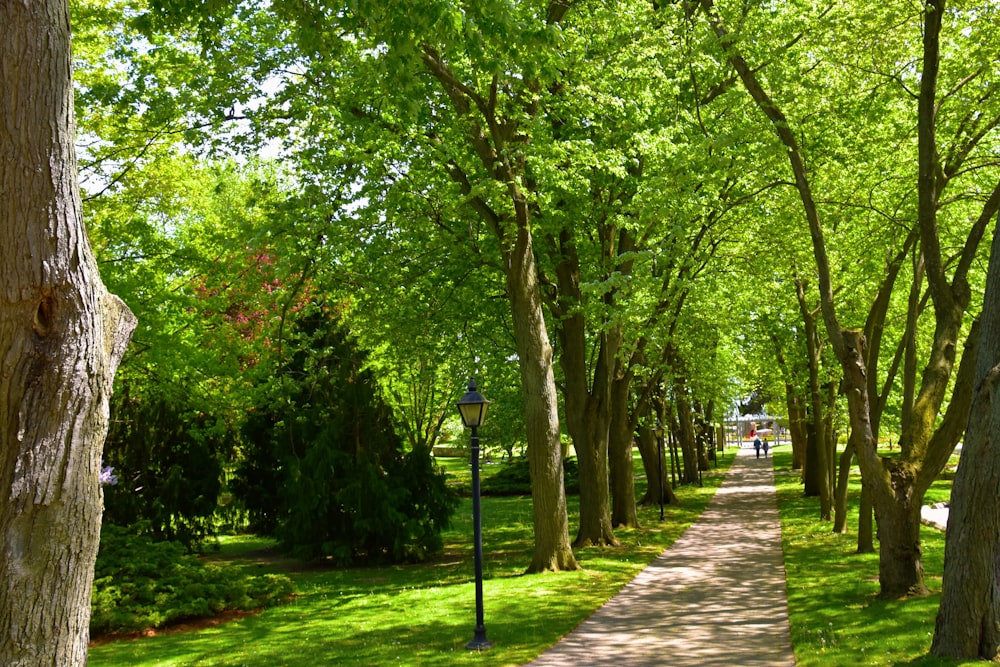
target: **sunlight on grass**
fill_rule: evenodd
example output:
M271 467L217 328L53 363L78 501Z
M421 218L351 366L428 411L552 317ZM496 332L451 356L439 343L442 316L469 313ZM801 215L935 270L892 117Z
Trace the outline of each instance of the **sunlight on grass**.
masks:
M423 666L478 665L520 665L532 660L616 593L693 522L710 500L733 456L729 451L718 469L704 475L705 487L680 487L677 492L683 504L665 507L666 522L658 522L659 507L640 507L641 528L616 531L622 547L578 550L577 557L584 570L570 573L523 575L532 551L531 500L526 497L483 497L484 604L487 635L496 648L480 654L463 648L472 637L475 621L471 534L472 530L471 501L465 498L445 536L445 552L428 563L377 568L331 569L295 566L289 561L271 561L261 556L268 544L253 538L224 538L217 559L228 559L255 572L283 571L294 579L298 595L292 602L251 617L199 631L120 641L90 649L91 667L115 665L144 666L205 666L314 667L318 665L419 665ZM645 491L645 479L637 479L637 495ZM577 499L570 497L571 517L575 516Z
M818 499L804 497L799 474L790 470L792 456L788 450L775 455L775 477L781 515L792 641L798 665L802 667L839 665L898 665L943 666L979 664L973 661L942 660L928 656L939 600L943 566L944 534L927 526L921 530L926 578L932 594L926 597L903 600L878 600L878 555L856 553L857 503L860 487L856 469L851 490L850 518L847 533L839 535L832 532L832 523L819 521Z

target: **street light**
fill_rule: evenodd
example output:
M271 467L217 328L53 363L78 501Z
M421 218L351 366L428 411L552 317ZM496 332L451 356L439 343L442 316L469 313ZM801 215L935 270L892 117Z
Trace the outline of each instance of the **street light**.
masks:
M473 638L465 647L470 650L485 650L494 646L486 637L484 621L482 575L482 538L480 508L479 449L478 427L483 423L489 403L477 390L474 378L470 378L468 390L457 403L464 425L472 429L471 444L472 486L474 534L475 584L476 600L476 625Z
M664 500L664 477L662 468L663 454L663 440L664 430L661 422L658 419L654 429L654 433L657 439L658 465L659 499L659 504L660 512L659 519L662 523L664 519L664 512L663 508Z

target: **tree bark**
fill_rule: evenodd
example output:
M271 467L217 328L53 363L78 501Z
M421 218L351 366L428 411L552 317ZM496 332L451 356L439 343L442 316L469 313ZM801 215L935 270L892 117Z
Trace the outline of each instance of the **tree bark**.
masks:
M946 537L945 565L941 599L931 652L939 657L1000 659L1000 496L996 493L1000 485L1000 350L1000 216L999 214L989 264L981 323L974 393L959 467L953 484Z
M86 665L93 565L97 553L103 498L99 482L102 449L108 426L108 407L114 375L136 323L130 310L103 286L83 224L77 178L71 76L69 11L65 0L0 3L0 89L6 100L0 110L0 422L0 625L0 664L11 666Z
M564 482L558 411L558 402L553 370L553 353L546 329L530 231L527 223L530 219L527 203L516 197L518 224L515 243L505 258L506 276L525 401L525 418L527 430L527 447L532 485L534 532L534 553L528 569L529 573L580 569L569 542L568 517Z
M659 442L651 427L638 427L637 432L637 441L646 474L647 484L646 492L640 502L643 506L658 505L660 497L661 482L663 491L663 504L675 504L679 502L671 483L671 472L672 458L667 439L669 433L670 419L665 415L661 418L653 414L653 419L659 419L660 424L664 426L663 442ZM662 409L662 405L658 405L658 409Z
M848 489L851 467L853 462L855 446L853 440L849 440L846 447L839 457L838 478L835 491L834 523L833 532L838 533L844 533L846 529L848 509Z
M830 481L831 463L828 444L830 435L827 421L824 417L824 402L820 380L821 347L815 313L806 303L805 284L801 279L796 278L796 292L806 338L809 374L809 401L811 422L815 444L810 439L806 462L807 495L815 495L819 497L820 519L826 521L832 519L833 491ZM810 481L813 486L810 490Z
M593 380L588 379L588 349L585 317L582 312L583 296L580 287L580 265L571 230L565 228L559 237L560 260L556 268L559 283L561 302L557 307L561 310L565 302L570 308L568 313L558 312L561 317L558 328L561 345L560 364L563 369L566 425L575 447L579 466L580 496L580 525L573 547L617 545L612 526L608 452L611 421L611 388L616 356L621 339L620 328L614 327L597 335L597 359L593 365Z
M857 545L856 551L860 554L875 553L874 536L874 511L871 493L862 480L862 487L859 504L859 511Z
M636 426L630 417L628 407L631 388L632 373L628 371L615 379L612 386L612 410L609 449L609 455L612 501L612 510L611 519L613 527L639 527L638 511L636 501L632 449Z

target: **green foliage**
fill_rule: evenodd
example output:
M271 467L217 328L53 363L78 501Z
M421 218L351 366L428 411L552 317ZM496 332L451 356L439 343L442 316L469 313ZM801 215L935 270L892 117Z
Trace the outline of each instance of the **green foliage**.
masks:
M485 467L481 482L481 494L486 495L532 495L529 462L526 458L515 458L498 465ZM578 494L580 490L578 476L578 464L575 457L570 457L563 460L565 490L567 494Z
M105 487L105 521L123 526L142 524L157 538L180 541L189 547L211 534L221 483L222 469L219 453L222 445L206 426L207 418L182 412L183 407L150 397L146 403L135 401L126 396L116 400L116 419L109 432L105 461L119 472L119 484Z
M85 208L104 280L135 312L140 322L117 375L104 461L115 468L120 484L106 489L106 520L126 526L142 522L155 536L193 544L215 529L218 496L224 489L224 467L234 454L249 387L267 355L270 337L283 301L288 300L287 277L279 272L271 241L262 230L281 226L274 204L275 185L267 170L223 164L196 163L191 157L163 158L134 169L102 197L88 200Z
M363 359L333 310L327 304L315 302L305 309L290 333L288 362L265 390L263 402L248 419L245 436L246 450L231 487L250 513L255 528L273 532L295 555L309 559L328 558L338 563L422 560L441 548L440 532L446 526L457 501L424 445L405 451L394 430L371 373L363 369Z
M183 545L175 542L155 542L147 536L133 534L121 527L106 525L102 528L101 545L95 568L90 629L92 636L109 633L126 633L161 627L184 620L212 617L228 610L251 611L281 603L293 593L292 581L284 575L272 574L248 577L241 570L203 563L193 556L186 554Z

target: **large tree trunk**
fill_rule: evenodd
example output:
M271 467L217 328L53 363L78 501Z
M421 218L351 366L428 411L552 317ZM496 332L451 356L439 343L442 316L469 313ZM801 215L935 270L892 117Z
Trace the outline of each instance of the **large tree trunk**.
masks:
M632 372L626 372L623 376L615 379L612 386L612 411L609 450L609 455L612 501L612 526L617 527L639 527L638 511L636 501L632 449L635 428L628 409L631 388Z
M621 340L619 327L613 327L598 335L597 358L593 365L593 381L588 378L588 343L585 320L581 311L577 309L563 314L558 325L561 345L560 364L563 369L566 425L577 453L580 488L580 526L573 547L617 545L612 526L608 452L611 421L611 388L616 354ZM580 268L571 230L565 229L560 236L560 261L556 269L559 280L561 301L576 306L583 306L583 296L580 289Z
M99 479L113 377L136 322L130 310L103 287L82 221L75 157L68 6L64 0L0 3L0 136L0 434L0 660L4 666L86 665L93 567L97 552L103 499Z
M945 565L941 599L931 652L942 657L1000 659L1000 496L996 493L1000 485L1000 238L1000 216L998 216L989 265L981 324L974 393L959 467L953 484L946 537Z
M531 478L534 527L534 552L528 573L579 569L570 545L559 426L557 396L553 370L553 354L545 324L532 247L531 235L527 225L528 215L526 203L521 202L516 242L505 259L506 273L517 350L525 399L525 416L527 431L527 446Z
M879 538L879 560L880 596L893 598L914 595L926 595L928 591L924 581L924 573L922 565L922 549L920 538L921 499L914 494L914 481L915 471L912 466L903 461L885 460L885 467L897 493L892 502L875 502L874 506Z

